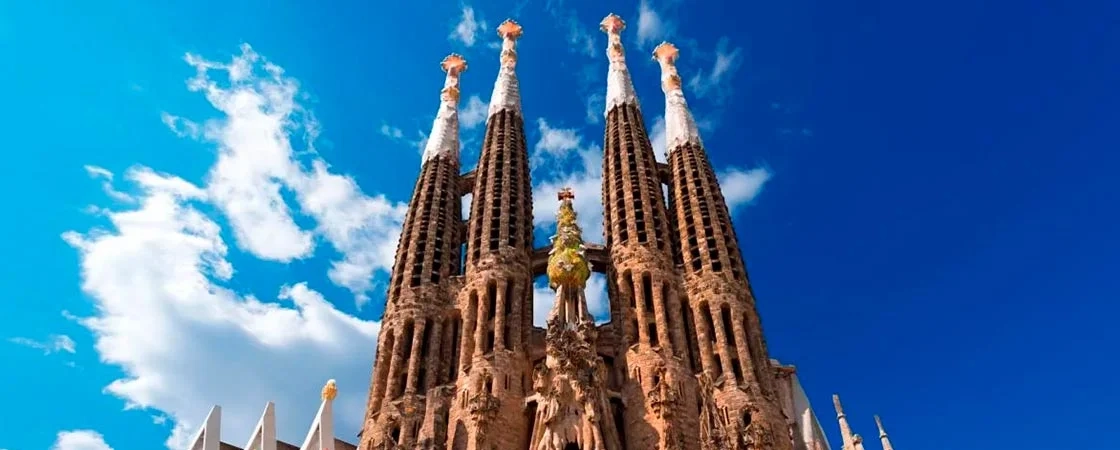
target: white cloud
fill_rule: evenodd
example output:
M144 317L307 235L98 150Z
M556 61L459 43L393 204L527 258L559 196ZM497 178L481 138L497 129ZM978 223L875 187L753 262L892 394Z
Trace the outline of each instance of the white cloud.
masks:
M201 126L197 123L165 112L161 112L161 121L179 137L198 139L203 135Z
M99 166L89 165L85 165L84 169L91 178L102 180L101 186L103 191L109 196L115 200L123 202L129 202L133 200L128 194L115 190L112 184L113 178L113 173Z
M729 49L729 40L725 37L718 42L713 65L710 70L699 70L689 81L689 87L698 97L709 98L718 103L722 103L730 94L730 79L737 71L742 63L742 48Z
M93 317L73 318L92 331L100 361L118 368L125 374L104 390L124 400L130 408L143 408L175 424L167 446L180 449L213 404L223 405L223 430L228 436L247 436L267 401L277 402L279 432L284 440L298 441L306 430L319 400L318 392L325 379L336 378L343 393L336 401L338 436L352 435L360 426L371 361L380 324L344 314L301 280L285 280L265 293L267 301L231 283L234 272L218 222L204 213L214 206L226 217L238 245L253 256L271 261L308 256L314 248L310 239L320 237L342 254L327 274L334 283L352 290L359 303L365 301L375 272L389 270L405 206L379 195L365 195L351 177L336 173L313 150L318 124L295 100L301 98L297 83L246 45L234 59L224 64L187 54L187 61L198 70L187 87L202 94L224 116L207 122L205 141L217 145L218 157L202 185L144 167L131 168L122 178L133 186L127 206L100 209L110 224L106 229L64 233L63 238L81 253L82 289L95 304ZM90 165L87 172L111 185L112 172ZM291 215L301 213L314 220L314 230L301 229ZM261 377L265 373L284 373L285 377ZM282 192L295 200L290 208Z
M459 120L464 129L472 129L486 121L488 114L488 105L477 95L472 95L466 103L466 105L459 110Z
M103 436L98 432L91 430L72 430L59 432L55 441L50 450L113 450L104 440Z
M649 48L663 40L669 38L675 32L675 24L671 21L664 20L661 14L651 6L648 0L642 0L639 5L637 24L636 40L639 48Z
M574 156L574 163L562 171L553 170L534 175L534 180L540 180L533 188L533 215L535 226L546 227L554 223L557 204L556 195L559 190L569 186L575 194L573 205L579 217L578 221L584 232L585 240L589 242L602 242L603 221L602 208L600 202L602 178L602 149L594 143L586 145L576 130L572 129L553 128L542 119L537 122L541 133L540 139L534 146L534 152L531 159L536 167L544 167L546 162L553 167L568 162L570 156Z
M586 121L590 124L598 124L602 122L603 118L603 113L605 106L605 95L598 93L587 95L585 106L586 104Z
M576 129L555 128L549 125L544 118L538 119L538 129L540 133L540 138L534 146L534 156L544 157L561 158L573 150L579 147L581 143L581 138Z
M461 11L461 16L460 20L455 26L449 37L462 43L469 48L475 44L477 37L477 33L486 29L486 21L477 18L474 9L470 6L464 5Z
M416 139L408 139L401 128L389 125L383 123L378 130L381 135L392 141L403 144L416 149L418 155L422 154L426 144L428 136L423 131L415 130Z
M655 158L658 162L665 163L667 159L666 156L666 132L664 116L656 117L650 130L650 139Z
M284 70L257 54L246 43L228 64L212 61L187 53L185 60L198 71L187 83L190 90L203 93L210 104L225 116L208 123L207 138L218 146L218 159L208 172L204 199L215 204L228 218L239 246L261 259L285 262L311 256L315 247L315 236L320 235L344 256L333 264L329 274L331 280L353 292L359 307L367 301L374 271L390 269L405 206L378 195L367 197L350 177L329 172L327 163L315 156L314 143L319 126L311 112L297 102L300 95L297 81L284 75ZM314 230L303 230L295 221L293 208L285 200L284 193L294 194L299 211L314 218L317 224ZM400 131L384 125L381 131L391 137ZM296 152L296 145L302 145L303 151Z
M387 137L391 139L398 140L403 138L403 133L401 129L396 127L393 127L383 123L379 130L382 135Z
M772 174L768 168L764 167L755 168L750 170L744 170L732 167L724 170L717 174L721 189L728 207L732 212L741 207L750 204L762 191L766 182L771 178Z
M569 49L574 52L590 57L596 57L595 46L595 35L586 27L586 23L581 21L574 10L564 9L562 1L550 1L546 3L546 9L553 19L555 24L562 29L566 27L568 43L570 44Z
M75 342L68 335L50 335L47 339L41 341L23 337L9 338L9 342L42 351L46 355L62 352L73 354L76 353Z
M234 274L218 224L195 207L207 198L204 190L176 177L140 167L127 172L126 179L137 186L139 206L109 214L110 228L83 233L67 232L62 237L81 253L82 290L95 302L94 315L80 320L94 334L95 346L103 362L120 368L126 374L104 390L125 400L129 408L154 409L176 423L167 447L182 449L213 403L223 405L223 433L230 437L248 436L267 400L277 402L279 431L283 440L300 440L318 403L318 391L325 379L336 378L343 393L336 402L339 436L358 430L364 407L364 389L368 384L369 350L374 348L379 324L344 314L302 282L280 287L277 303L258 300L253 294L237 292L226 286ZM264 373L284 373L283 377L260 376Z

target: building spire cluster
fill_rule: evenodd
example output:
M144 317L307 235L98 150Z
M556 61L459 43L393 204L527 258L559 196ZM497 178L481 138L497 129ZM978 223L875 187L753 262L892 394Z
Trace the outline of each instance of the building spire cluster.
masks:
M859 434L854 433L843 410L840 400L839 395L834 394L833 399L834 407L836 411L843 444L842 450L864 450L863 438ZM878 415L873 415L878 429L882 450L893 450L893 447L884 428L881 420Z
M576 193L566 187L557 193L559 205L552 245L535 248L529 157L516 67L522 26L510 19L497 26L502 48L479 157L474 170L461 174L459 124L460 79L468 64L462 56L450 53L440 64L447 75L396 250L358 446L334 438L332 405L339 392L333 379L322 388L320 408L300 450L696 450L831 450L794 369L770 358L737 235L695 120L687 104L677 66L680 50L668 41L654 48L665 100L667 164L656 159L625 58L621 34L626 22L612 13L599 23L607 38L607 76L602 188L604 244L585 243L573 203ZM606 276L610 321L596 324L588 308L586 289L593 272ZM269 450L296 447L276 441L275 406L269 403L246 449ZM191 447L198 450L239 450L220 441L220 408L214 407ZM553 297L545 328L534 327L534 280L547 275ZM844 450L864 450L862 437L853 433L837 396L833 396ZM880 420L876 418L883 450L893 450ZM462 218L461 201L472 195L469 217Z

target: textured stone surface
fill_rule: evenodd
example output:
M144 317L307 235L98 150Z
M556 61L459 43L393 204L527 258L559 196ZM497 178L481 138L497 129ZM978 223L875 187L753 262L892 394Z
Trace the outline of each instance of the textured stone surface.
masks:
M460 176L458 160L436 156L424 163L407 215L392 276L360 449L566 450L577 444L582 450L762 450L828 450L828 444L796 378L795 370L770 359L739 245L724 198L683 95L674 63L679 53L670 43L657 47L671 128L667 165L656 161L623 56L620 19L610 15L601 26L608 35L610 70L603 153L604 246L584 245L570 206L571 192L561 192L560 224L553 248L532 249L532 199L524 125L514 67L517 59L514 43L522 30L513 22L502 23L502 66L496 83L478 168ZM588 272L606 273L611 321L593 325L582 293ZM548 273L555 297L547 329L533 328L533 277ZM846 450L862 450L862 440L852 433L840 414ZM472 194L470 217L464 222L458 215L462 195Z

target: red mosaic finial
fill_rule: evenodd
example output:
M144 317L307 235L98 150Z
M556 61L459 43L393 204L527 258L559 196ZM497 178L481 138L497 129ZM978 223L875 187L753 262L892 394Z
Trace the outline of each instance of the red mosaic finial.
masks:
M670 65L674 65L679 56L679 49L671 43L667 42L663 42L653 49L653 59L659 61L663 61Z
M504 39L518 40L522 35L523 29L517 22L510 19L506 19L497 28L498 35Z
M611 13L603 19L600 25L601 30L609 34L617 34L625 29L625 23L618 15Z
M460 54L453 53L445 57L441 62L441 68L450 75L458 75L467 69L467 62Z

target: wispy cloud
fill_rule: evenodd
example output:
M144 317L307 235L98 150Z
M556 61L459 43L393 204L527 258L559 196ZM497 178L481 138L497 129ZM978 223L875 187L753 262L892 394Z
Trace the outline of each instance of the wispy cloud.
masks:
M9 342L41 351L46 355L63 352L72 354L76 353L76 349L75 342L68 335L51 335L45 340L38 340L22 337L9 338Z
M569 49L574 52L589 57L596 57L594 33L598 28L588 26L588 22L581 21L574 9L565 8L563 0L551 0L546 3L546 10L552 17L557 27L566 34L567 41L570 45Z
M103 192L115 200L125 202L131 202L133 199L127 194L116 190L113 186L113 173L102 167L91 165L85 165L84 168L88 175L94 179L100 179Z
M486 22L480 18L476 17L475 9L468 5L464 5L461 10L460 20L455 25L449 37L451 39L460 42L468 47L474 46L477 40L478 33L486 29Z
M709 99L718 104L722 103L731 95L731 87L730 80L742 65L742 48L730 48L729 39L725 37L720 39L716 47L713 65L710 69L697 71L689 80L689 88L697 97Z
M415 130L413 134L414 138L408 138L405 133L401 128L383 123L378 130L379 134L394 142L416 149L418 155L422 153L426 145L428 136L423 131Z
M202 137L202 127L197 123L166 112L161 112L160 116L162 122L178 136L185 138L198 139Z
M546 159L561 159L581 145L582 139L577 130L573 129L558 128L550 126L545 119L541 118L537 121L540 136L533 148L535 153L532 155L534 162L534 166Z
M722 192L729 209L732 213L753 202L762 191L766 183L771 179L773 175L769 168L765 166L747 170L732 167L719 172L717 177L720 182Z
M74 430L59 432L53 445L49 450L114 450L104 440L103 436L98 432L91 430Z
M671 12L667 11L661 12L654 8L651 4L649 0L640 0L637 16L637 29L635 38L639 48L644 49L648 49L660 42L673 36L676 30L676 23L663 17L671 17Z
M459 118L461 126L466 129L473 129L486 121L488 113L488 104L481 99L479 95L472 95L467 101L465 105L460 108L459 113Z

